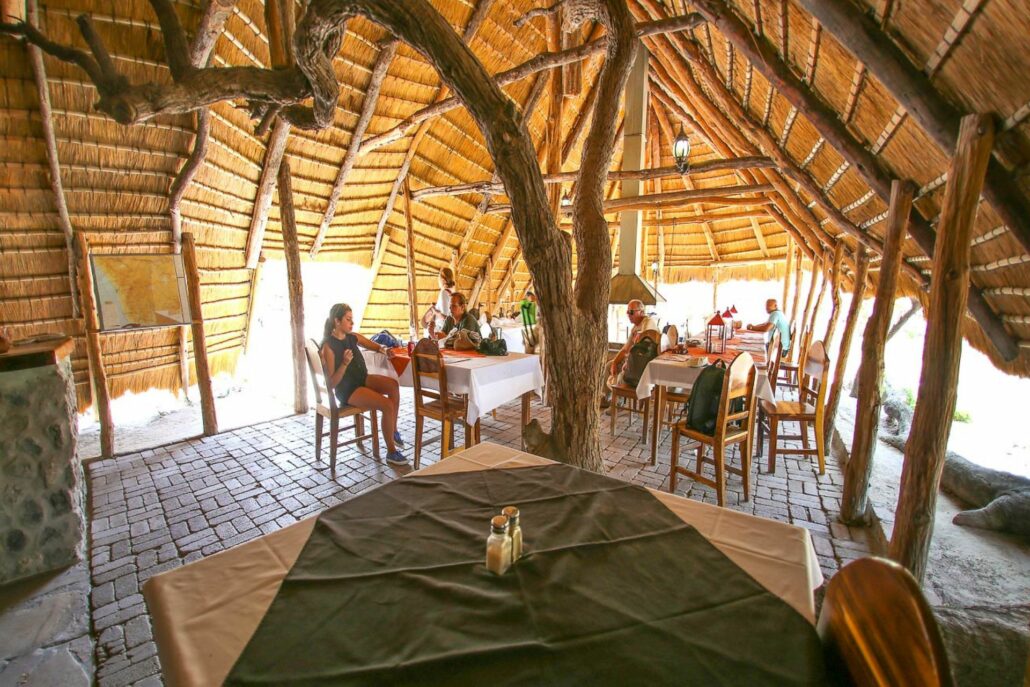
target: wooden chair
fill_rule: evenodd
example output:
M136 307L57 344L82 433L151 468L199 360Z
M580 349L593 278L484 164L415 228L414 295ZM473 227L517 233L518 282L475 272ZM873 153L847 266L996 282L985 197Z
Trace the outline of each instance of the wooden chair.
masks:
M629 403L621 408L630 415L630 424L632 424L632 415L642 415L641 439L646 445L652 396L638 400L635 388L620 382L608 385L611 393L610 416L610 435L615 437L615 428L620 407L619 400L623 399ZM648 330L641 333L638 339L649 338L657 344L660 340L660 333L654 330Z
M664 350L675 349L678 345L679 336L678 329L674 324L669 324L664 336Z
M334 390L328 386L328 375L316 341L310 339L305 346L310 376L315 390L316 403L315 408L315 444L316 460L321 461L322 438L328 434L330 438L330 472L335 473L337 450L340 445L358 444L359 450L365 451L363 440L371 439L373 456L377 461L380 457L378 431L378 415L374 409L367 410L348 405L338 406ZM354 417L354 438L343 442L339 442L340 419ZM364 413L370 414L371 433L364 432ZM324 432L324 420L329 419L329 432Z
M467 396L460 396L449 393L447 387L447 377L443 359L437 343L427 338L419 341L414 348L411 360L415 402L416 428L414 450L414 469L419 469L424 420L428 418L441 422L441 460L450 454L449 446L453 443L453 429L456 422L465 425L465 449L480 441L480 422L470 425L466 421L468 406ZM427 381L432 383L427 387Z
M777 389L779 371L782 361L783 354L780 335L778 330L773 330L770 340L767 347L766 368L767 377L774 397Z
M677 423L672 435L670 482L670 492L674 493L678 475L682 474L716 489L718 505L725 505L725 472L729 471L742 476L745 500L749 499L752 433L754 428L755 406L756 370L753 358L748 352L738 354L727 369L724 377L714 434L710 436L687 427L685 420ZM698 442L697 451L696 470L692 471L678 464L680 436ZM726 448L735 444L741 444L741 468L737 469L727 465L725 458ZM702 476L702 462L712 462L715 468L715 480ZM743 399L743 410L732 413L731 408L737 399ZM705 446L712 446L712 460L704 461Z
M798 386L798 371L803 365L803 358L810 345L811 332L803 332L799 342L797 336L796 323L791 322L790 329L791 344L787 353L787 358L781 361L779 370L780 376L777 382L777 386L784 389L796 390ZM794 350L799 350L798 358L794 357Z
M818 632L825 646L829 671L846 674L854 686L904 685L908 687L950 687L954 684L947 656L936 621L914 578L900 565L882 558L869 557L856 560L842 568L829 582L817 625Z
M829 386L827 377L830 363L822 342L817 340L803 355L802 377L799 386L798 401L781 400L772 402L765 400L761 402L762 412L768 417L770 426L770 443L768 467L770 473L774 473L777 454L817 455L820 475L825 472L824 418L826 392ZM780 422L799 422L800 435L780 436L779 431ZM778 448L778 439L801 439L803 449ZM809 448L808 428L810 424L814 424L816 448Z

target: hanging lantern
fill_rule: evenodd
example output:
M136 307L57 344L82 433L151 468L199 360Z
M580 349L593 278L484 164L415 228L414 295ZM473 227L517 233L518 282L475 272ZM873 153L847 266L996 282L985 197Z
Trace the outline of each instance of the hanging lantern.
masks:
M724 322L724 326L727 339L732 338L733 332L733 315L731 311L727 308L722 314L721 316Z
M738 312L734 305L731 305L730 312L732 316L733 322L733 328L737 329L741 329L741 324L737 317ZM733 333L732 328L730 333L732 339Z
M689 139L686 135L681 124L680 130L673 144L673 155L675 162L677 168L681 174L686 174L689 169L689 156L691 147Z
M572 206L572 201L569 195L568 191L565 191L561 197L560 204L562 208L568 208Z
M725 352L726 348L726 334L725 323L717 310L713 317L708 321L705 331L705 349L707 353L714 354L721 354Z

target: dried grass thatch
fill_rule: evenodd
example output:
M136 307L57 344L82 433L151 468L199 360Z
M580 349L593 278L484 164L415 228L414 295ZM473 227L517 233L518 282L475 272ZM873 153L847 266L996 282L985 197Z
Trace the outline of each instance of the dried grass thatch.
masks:
M96 91L79 69L48 57L45 61L64 195L73 228L105 254L171 251L168 187L193 146L194 116L162 116L138 126L121 127L93 109ZM686 33L722 83L714 84L662 35L644 40L652 51L649 167L672 166L671 139L682 120L692 138L691 165L763 152L671 91L678 73L696 78L704 95L718 102L714 88L725 89L854 225L880 239L887 207L856 169L714 27L704 24ZM0 321L13 327L15 337L60 331L77 337L73 365L81 407L89 404L89 382L80 320L75 319L67 274L68 257L50 182L37 92L24 45L6 37L0 40L0 137ZM490 180L494 169L480 133L466 111L459 106L358 157L342 188L340 203L315 260L355 262L376 269L364 327L407 330L408 312L405 207L401 169L413 190ZM1030 6L1013 0L915 0L908 3L863 1L888 36L932 77L934 87L963 112L994 111L1001 122L996 156L1013 174L1022 195L1030 197L1030 82L1012 76L1030 71ZM892 175L920 185L916 208L930 220L939 212L949 158L901 108L888 90L792 0L729 0L736 14L779 51L789 65ZM253 279L244 259L269 135L257 136L246 112L224 102L212 107L208 156L181 203L183 230L195 233L213 370L231 369L245 343ZM811 236L843 240L852 255L856 244L802 188L788 215L807 204L810 217L784 217L783 197L773 207L766 192L746 201L701 203L645 211L641 256L643 274L660 261L661 282L721 279L782 279L788 243L784 223L800 219ZM469 193L421 198L411 204L419 313L435 299L438 268L457 264L459 290L476 289L489 310L518 299L531 284L506 212L506 196ZM287 141L300 245L306 260L319 231L331 189L364 106L374 64L387 37L382 29L362 19L350 22L336 63L343 87L333 126L317 133L293 130ZM1002 361L974 321L968 320L968 339L1010 373L1030 375L1030 256L985 202L977 217L973 279L1021 349L1015 361ZM40 27L57 42L82 45L74 17L87 10L122 71L133 81L168 78L155 17L146 1L109 3L54 0L41 9ZM549 146L562 145L562 171L577 170L583 135L573 135L591 104L601 56L582 61L582 89L561 99L562 115L551 111L550 72L541 72L504 87L515 103L529 111L525 122L544 163ZM179 386L177 330L157 330L102 335L112 393ZM492 74L511 68L550 48L547 17L515 27L515 20L541 3L531 0L493 2L469 44ZM440 97L440 78L421 56L402 44L391 59L364 140L383 134ZM262 1L240 0L214 49L213 65L270 65ZM744 185L779 179L776 169L709 171L644 183L645 194ZM680 0L628 0L639 21L685 14L692 8ZM483 0L433 1L458 31L464 30ZM272 259L283 251L278 202L274 199L261 248ZM926 273L932 263L910 239L903 249L910 266ZM198 3L175 5L188 29L200 19ZM909 273L906 292L926 297ZM574 42L597 36L590 26ZM612 182L608 197L619 198L619 184Z

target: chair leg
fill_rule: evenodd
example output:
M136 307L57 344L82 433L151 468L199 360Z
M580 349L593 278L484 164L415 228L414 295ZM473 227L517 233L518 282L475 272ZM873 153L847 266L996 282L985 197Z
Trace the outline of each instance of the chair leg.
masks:
M775 474L776 466L777 449L778 439L778 419L775 417L770 417L769 447L768 470L770 474Z
M703 464L704 444L700 443L699 444L696 451L696 471L699 475L702 474Z
M481 422L477 418L474 428L474 443L477 444L481 443Z
M448 440L451 435L451 422L446 419L442 421L441 432L441 460L447 457L448 453Z
M324 417L316 412L315 419L315 430L316 434L315 439L315 445L316 461L321 463L321 458L322 438L324 430Z
M330 463L331 473L335 474L335 470L338 444L339 418L334 416L330 421Z
M801 420L803 421L799 421L801 439L802 445L805 450L809 449L808 422Z
M823 417L816 415L815 422L815 440L817 452L819 471L820 476L825 473L825 453L824 430L824 424Z
M618 410L618 398L613 390L609 406L610 424L610 436L615 437L615 429Z
M373 409L370 413L371 439L373 458L378 461L380 458L379 433L379 424L377 411Z
M472 439L474 432L473 427L466 422L464 425L464 449L466 450L472 446Z
M678 474L678 466L679 440L680 436L677 428L673 426L672 433L670 465L670 493L675 493Z
M366 450L363 437L365 434L364 414L360 413L354 416L354 431L356 443L360 452L365 453Z
M419 469L422 444L424 417L416 412L415 423L414 457L414 469Z
M649 399L645 399L642 401L643 407L643 420L641 434L641 439L645 445L648 443L648 431L650 426L649 421L649 413L651 404Z
M725 502L725 445L720 442L712 445L717 497L717 502L720 507L724 506Z
M750 485L751 449L751 439L750 434L741 445L741 467L744 495L744 501L749 501Z

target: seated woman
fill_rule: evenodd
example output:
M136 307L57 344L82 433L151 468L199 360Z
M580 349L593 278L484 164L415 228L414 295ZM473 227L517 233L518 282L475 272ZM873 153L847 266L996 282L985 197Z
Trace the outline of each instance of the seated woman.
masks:
M458 331L465 330L479 336L479 325L475 318L467 310L467 304L464 295L460 293L455 293L451 295L449 306L450 314L446 319L440 332L435 332L435 323L431 323L429 329L429 337L433 339L444 339L449 338L453 339L452 334L456 336Z
M399 387L396 380L385 376L368 374L366 364L358 346L392 355L392 351L353 331L354 324L352 309L347 304L339 303L332 306L325 324L321 352L329 378L328 383L334 390L339 404L380 411L382 432L388 450L386 460L389 464L400 465L408 464L405 457L396 447L404 443L397 427L399 400Z

